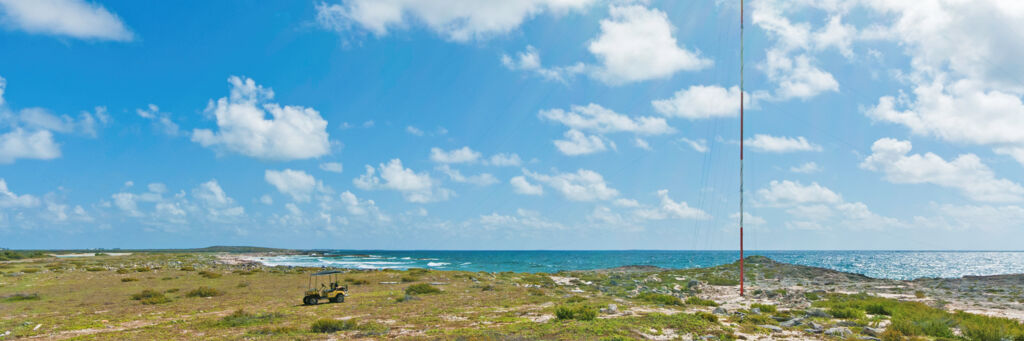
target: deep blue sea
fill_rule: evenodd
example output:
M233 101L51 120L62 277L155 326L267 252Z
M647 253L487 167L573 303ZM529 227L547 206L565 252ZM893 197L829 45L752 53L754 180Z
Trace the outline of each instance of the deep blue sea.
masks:
M333 250L324 252L330 257L290 256L265 257L261 259L264 264L365 269L386 269L430 268L434 269L497 272L507 271L522 272L550 272L607 268L630 265L648 265L666 268L685 268L706 267L729 263L738 259L738 251L402 251ZM926 277L956 278L966 275L986 275L1024 273L1024 252L1018 251L762 251L748 251L745 255L762 255L781 262L820 267L861 274L876 278L907 279Z

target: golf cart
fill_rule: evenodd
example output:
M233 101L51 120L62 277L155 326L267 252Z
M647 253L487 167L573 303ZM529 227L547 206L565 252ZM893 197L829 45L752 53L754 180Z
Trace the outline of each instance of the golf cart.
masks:
M327 270L314 273L310 275L307 289L304 294L303 303L307 305L317 305L321 299L327 299L333 303L343 303L348 291L348 285L341 285L338 280L339 274L344 272L336 270Z

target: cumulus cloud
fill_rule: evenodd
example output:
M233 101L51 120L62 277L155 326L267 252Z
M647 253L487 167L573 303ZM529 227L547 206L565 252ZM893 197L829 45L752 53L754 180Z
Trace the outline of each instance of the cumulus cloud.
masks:
M400 159L393 159L386 163L382 163L376 169L372 166L366 164L366 173L352 181L359 188L366 190L385 189L399 191L407 202L426 203L447 200L456 193L441 186L440 182L432 178L426 173L417 173L411 169L404 168Z
M692 140L684 137L679 139L680 142L682 142L694 150L700 153L704 153L709 150L706 139L702 139Z
M467 183L479 186L488 186L496 183L499 181L492 174L484 173L468 176L463 175L460 171L452 168L449 165L445 164L437 167L437 169L450 177L452 181L463 183Z
M560 123L572 129L597 133L608 133L627 132L642 135L656 135L669 134L676 131L669 126L664 118L645 116L633 118L626 115L620 114L596 104L591 103L585 106L575 105L568 111L558 109L540 110L539 118Z
M192 190L192 195L201 205L212 220L224 217L236 217L244 215L244 208L235 204L235 200L228 196L216 180L211 180L201 184Z
M794 138L782 136L778 137L764 134L756 134L753 138L749 138L744 141L746 145L760 151L776 153L781 153L807 151L821 151L822 147L809 142L802 136Z
M515 193L527 195L543 195L543 187L540 185L536 185L531 183L523 176L517 176L512 178L511 178L509 182L513 187Z
M599 136L589 136L575 129L572 129L564 133L565 140L555 140L553 142L557 149L564 154L570 156L586 155L601 152L607 150L605 143Z
M97 129L111 120L104 107L96 107L94 112L82 111L77 118L67 115L57 115L44 108L33 107L15 111L5 105L2 96L6 86L6 81L0 76L0 128L6 128L11 130L0 133L0 164L12 163L19 159L29 159L46 160L58 158L61 154L60 145L55 140L54 132L65 134L75 134L93 137L97 136Z
M752 22L775 40L775 44L766 50L766 59L758 66L776 86L775 93L771 99L784 100L793 98L808 99L825 92L839 92L839 85L832 74L817 67L811 53L828 48L835 48L845 55L852 56L850 48L853 37L857 34L855 28L841 23L843 10L835 8L841 6L828 2L807 2L795 3L773 0L767 0L753 3ZM785 15L789 12L798 10L804 6L811 7L821 7L833 14L828 24L816 30L807 22L794 23Z
M609 84L621 84L656 79L664 79L682 70L690 71L699 70L709 67L713 64L712 60L700 56L699 52L688 50L679 46L673 33L675 29L664 12L638 5L621 6L611 5L609 11L609 18L600 21L601 34L589 43L588 50L602 63L593 72L595 77Z
M520 166L522 163L522 161L518 154L512 153L500 153L492 155L488 161L488 164L492 166Z
M609 187L601 174L590 170L580 169L573 173L540 174L524 170L524 174L528 177L549 187L559 192L566 198L573 201L586 201L609 200L617 196L619 193L616 189Z
M981 162L980 158L973 154L962 154L950 162L933 153L919 154L909 154L912 146L910 142L883 137L872 145L872 154L863 160L860 166L865 169L882 172L887 181L899 184L914 184L929 183L959 190L969 198L979 201L997 202L1018 201L1024 200L1024 187L1010 180L997 178L992 170Z
M652 105L657 112L668 117L678 117L690 119L706 119L724 117L737 117L740 109L740 91L738 85L727 89L716 85L707 86L695 85L688 88L677 91L672 98L651 101ZM743 99L749 104L749 96Z
M807 204L814 203L827 203L832 204L839 203L843 201L842 197L829 189L815 182L809 185L804 185L799 182L786 180L782 181L772 180L768 187L758 190L757 193L762 204L773 205Z
M786 222L785 226L790 229L823 230L838 227L853 229L878 229L892 227L906 227L905 223L893 218L882 216L870 211L866 204L859 202L847 202L841 196L830 189L815 183L804 185L799 182L785 180L781 181L773 180L768 187L757 191L758 205L784 208L792 219Z
M207 129L194 129L191 139L205 147L238 153L255 158L271 160L289 160L315 158L330 153L329 137L326 131L327 123L315 109L296 106L283 106L270 102L274 96L273 90L258 85L251 79L232 76L227 80L231 85L230 96L221 98L215 102L211 100L206 110L207 114L214 115L219 131L215 132Z
M20 128L17 128L9 132L0 134L0 164L11 163L18 159L31 159L46 160L58 158L62 155L59 146L54 140L53 135L50 131L42 130L31 132L26 131Z
M685 202L677 202L670 198L666 189L663 189L656 192L661 201L659 206L655 208L642 208L634 210L634 215L640 219L649 220L678 219L688 219L703 220L712 218L709 214L700 209L691 207Z
M356 216L369 216L378 220L379 221L387 221L391 219L378 208L373 200L368 200L360 199L348 190L340 194L340 200L346 211L350 214Z
M790 171L796 173L810 174L813 173L820 172L822 169L817 163L813 162L807 162L797 166L790 167Z
M95 40L130 41L134 39L134 35L117 15L113 14L101 5L83 0L34 0L30 1L10 0L0 0L0 21L9 29L16 29L30 33L69 37L78 39Z
M158 106L154 104L150 104L145 108L140 108L136 109L137 115L145 119L152 121L155 127L160 131L171 136L177 136L179 133L179 128L178 124L172 121L169 114L160 112L160 110Z
M327 162L325 163L321 163L319 166L320 169L327 172L338 173L342 173L343 169L343 167L342 163L338 162Z
M445 151L439 148L431 148L430 159L435 162L440 163L473 163L478 161L481 157L481 153L474 151L467 146L449 151Z
M547 80L566 83L568 79L577 74L585 72L586 66L582 63L577 63L571 66L563 67L546 67L542 66L539 52L532 46L527 46L525 51L517 53L514 57L504 53L501 58L502 65L510 70L532 72Z
M296 202L308 202L317 188L323 186L312 175L300 170L285 169L280 171L270 170L265 170L265 180L276 188L279 192L291 196Z
M19 195L13 192L9 189L6 180L0 177L0 208L26 208L38 206L40 204L40 200L34 196L26 194Z
M340 3L330 4L322 2L316 5L317 23L323 28L339 32L345 32L359 29L370 32L379 37L384 36L396 29L401 29L416 25L422 25L450 40L460 42L485 39L512 31L521 25L523 21L543 13L561 14L571 11L583 9L595 0L546 0L498 1L407 0L345 0Z

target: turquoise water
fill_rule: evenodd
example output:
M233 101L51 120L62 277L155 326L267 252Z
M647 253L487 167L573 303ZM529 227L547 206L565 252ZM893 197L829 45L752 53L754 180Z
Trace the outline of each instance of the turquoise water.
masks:
M666 268L683 268L706 267L729 263L738 259L738 252L734 251L367 251L323 250L330 257L291 256L265 257L260 260L268 265L303 266L368 269L393 269L426 268L434 269L497 272L507 271L522 272L550 272L607 268L630 265L648 265ZM863 274L874 278L911 279L925 277L957 278L966 275L987 275L1024 273L1024 252L954 251L748 251L746 255L762 255L781 262L821 267L847 272Z

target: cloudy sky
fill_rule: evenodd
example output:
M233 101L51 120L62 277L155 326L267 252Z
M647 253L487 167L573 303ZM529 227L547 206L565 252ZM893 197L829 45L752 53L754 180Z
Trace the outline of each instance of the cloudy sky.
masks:
M230 2L214 1L0 0L0 248L187 247L228 244L306 248L389 249L736 249L739 196L740 10L738 1L519 0L515 1L414 0L355 0ZM749 0L745 12L746 169L747 247L753 249L1019 249L1024 236L1024 37L1024 1Z

